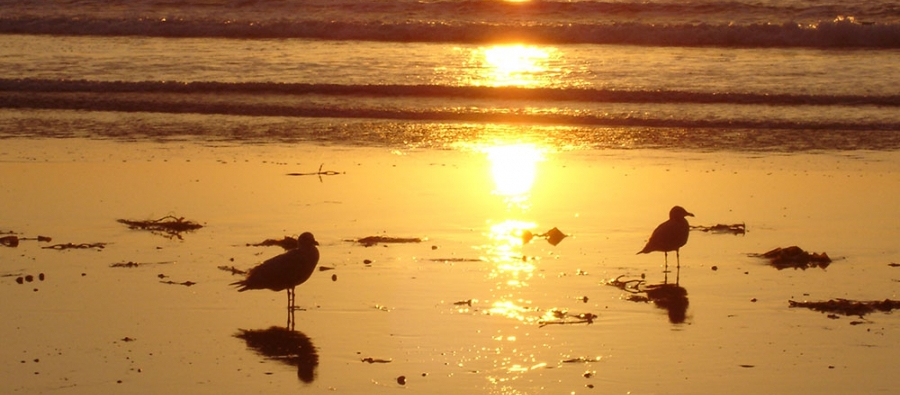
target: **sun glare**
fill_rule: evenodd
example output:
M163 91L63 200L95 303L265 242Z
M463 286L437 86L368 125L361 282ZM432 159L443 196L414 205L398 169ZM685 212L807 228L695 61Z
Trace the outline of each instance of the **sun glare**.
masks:
M537 175L537 163L543 159L543 150L532 144L495 145L484 149L491 164L491 171L495 184L495 193L502 196L513 197L525 195L532 189Z

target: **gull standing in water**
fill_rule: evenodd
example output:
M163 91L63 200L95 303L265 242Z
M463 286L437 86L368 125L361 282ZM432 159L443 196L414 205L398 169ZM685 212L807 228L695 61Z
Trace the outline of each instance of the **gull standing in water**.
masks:
M654 230L644 248L636 254L647 253L655 251L660 251L664 252L667 266L667 252L675 250L678 262L678 266L680 269L680 255L679 251L686 243L688 239L690 228L689 224L685 217L694 215L688 212L683 208L679 206L674 206L669 213L669 220L662 223Z
M318 243L311 232L305 232L298 237L298 247L282 254L267 260L250 270L244 280L229 284L239 286L238 291L242 292L247 290L262 289L269 289L275 291L287 290L288 298L288 309L295 309L295 295L294 288L308 280L313 272L319 260L319 252L317 248Z

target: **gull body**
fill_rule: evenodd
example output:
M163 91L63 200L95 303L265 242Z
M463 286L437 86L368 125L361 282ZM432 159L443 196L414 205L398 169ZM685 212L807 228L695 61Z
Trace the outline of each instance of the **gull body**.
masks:
M267 260L248 271L246 279L230 284L239 286L238 291L242 292L247 290L266 289L276 291L287 290L288 298L288 308L294 308L294 290L296 286L301 284L308 280L313 272L319 260L319 252L317 248L318 243L312 233L305 232L298 237L298 247Z
M680 267L680 254L679 250L687 243L690 229L690 226L685 217L694 215L688 212L680 206L674 206L669 213L669 220L662 223L653 231L646 245L638 254L647 253L658 251L664 252L667 268L667 253L670 251L675 251L678 262L678 267Z

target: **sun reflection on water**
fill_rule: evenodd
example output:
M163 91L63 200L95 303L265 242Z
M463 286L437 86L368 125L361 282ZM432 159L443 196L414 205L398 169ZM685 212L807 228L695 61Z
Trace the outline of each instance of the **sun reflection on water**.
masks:
M485 198L486 204L497 205L490 218L485 219L484 243L474 247L482 252L481 260L491 263L487 276L492 286L482 314L513 324L502 324L489 336L498 346L490 349L486 357L492 364L487 379L494 390L503 393L519 393L510 385L535 371L548 368L548 363L534 355L534 348L520 343L528 343L528 329L539 325L550 313L535 305L531 288L533 281L539 281L542 277L538 268L539 259L535 255L540 247L532 242L533 234L538 233L539 224L532 220L531 194L539 185L539 167L551 149L547 146L532 142L495 140L489 143L466 143L471 151L484 156L487 160L485 169L493 181L493 189Z
M555 79L551 77L560 72L561 55L558 49L551 47L515 44L516 45L499 45L488 47L482 47L472 51L470 62L475 71L474 75L462 76L463 82L474 85L501 87L507 86L530 87L544 87L553 85Z

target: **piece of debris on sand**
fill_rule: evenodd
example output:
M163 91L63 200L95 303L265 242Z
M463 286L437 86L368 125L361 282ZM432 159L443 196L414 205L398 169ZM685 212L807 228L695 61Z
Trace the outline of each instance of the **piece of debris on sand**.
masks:
M804 269L818 267L825 269L832 261L825 252L819 253L810 253L796 246L782 248L777 248L761 254L750 254L748 256L764 258L769 260L770 264L780 270L787 268Z
M174 285L181 285L189 287L198 284L195 282L191 281L177 282L169 280L165 281L161 281L159 282L163 284Z
M709 233L723 234L744 235L746 232L746 225L742 223L740 224L718 224L711 226L704 226L700 225L694 226L690 226L691 230L696 230Z
M186 232L190 232L202 228L203 226L193 221L187 220L183 217L177 217L169 215L155 220L134 220L118 219L117 222L127 225L130 229L141 230L147 230L166 237L182 239L181 234Z
M110 268L134 268L136 267L156 264L170 264L174 263L173 261L161 262L146 262L142 263L138 262L129 261L127 262L121 262L110 264Z
M254 247L263 246L279 246L286 250L294 249L298 247L298 240L289 236L286 236L281 239L267 239L259 243L248 243L245 245Z
M237 267L231 266L226 266L222 265L224 266L218 266L217 268L221 270L229 272L233 275L244 275L248 273L248 271L236 268Z
M19 245L20 241L35 240L39 242L49 242L52 240L50 237L42 236L38 236L34 238L23 237L19 237L15 235L6 236L0 237L0 245L8 247L16 247Z
M878 311L885 312L889 312L895 309L900 309L900 301L887 299L880 301L857 301L838 298L826 301L810 302L806 301L800 302L789 300L789 307L794 308L806 308L825 313L841 314L847 316L856 316L863 317L864 315Z
M384 244L393 243L418 243L422 242L422 238L405 238L399 237L377 236L370 236L351 241L358 243L366 247L369 247L380 243Z
M523 244L528 244L534 237L542 238L546 239L548 243L554 246L558 245L562 240L568 236L556 227L555 227L544 233L536 235L531 232L527 230L523 232L521 236Z

